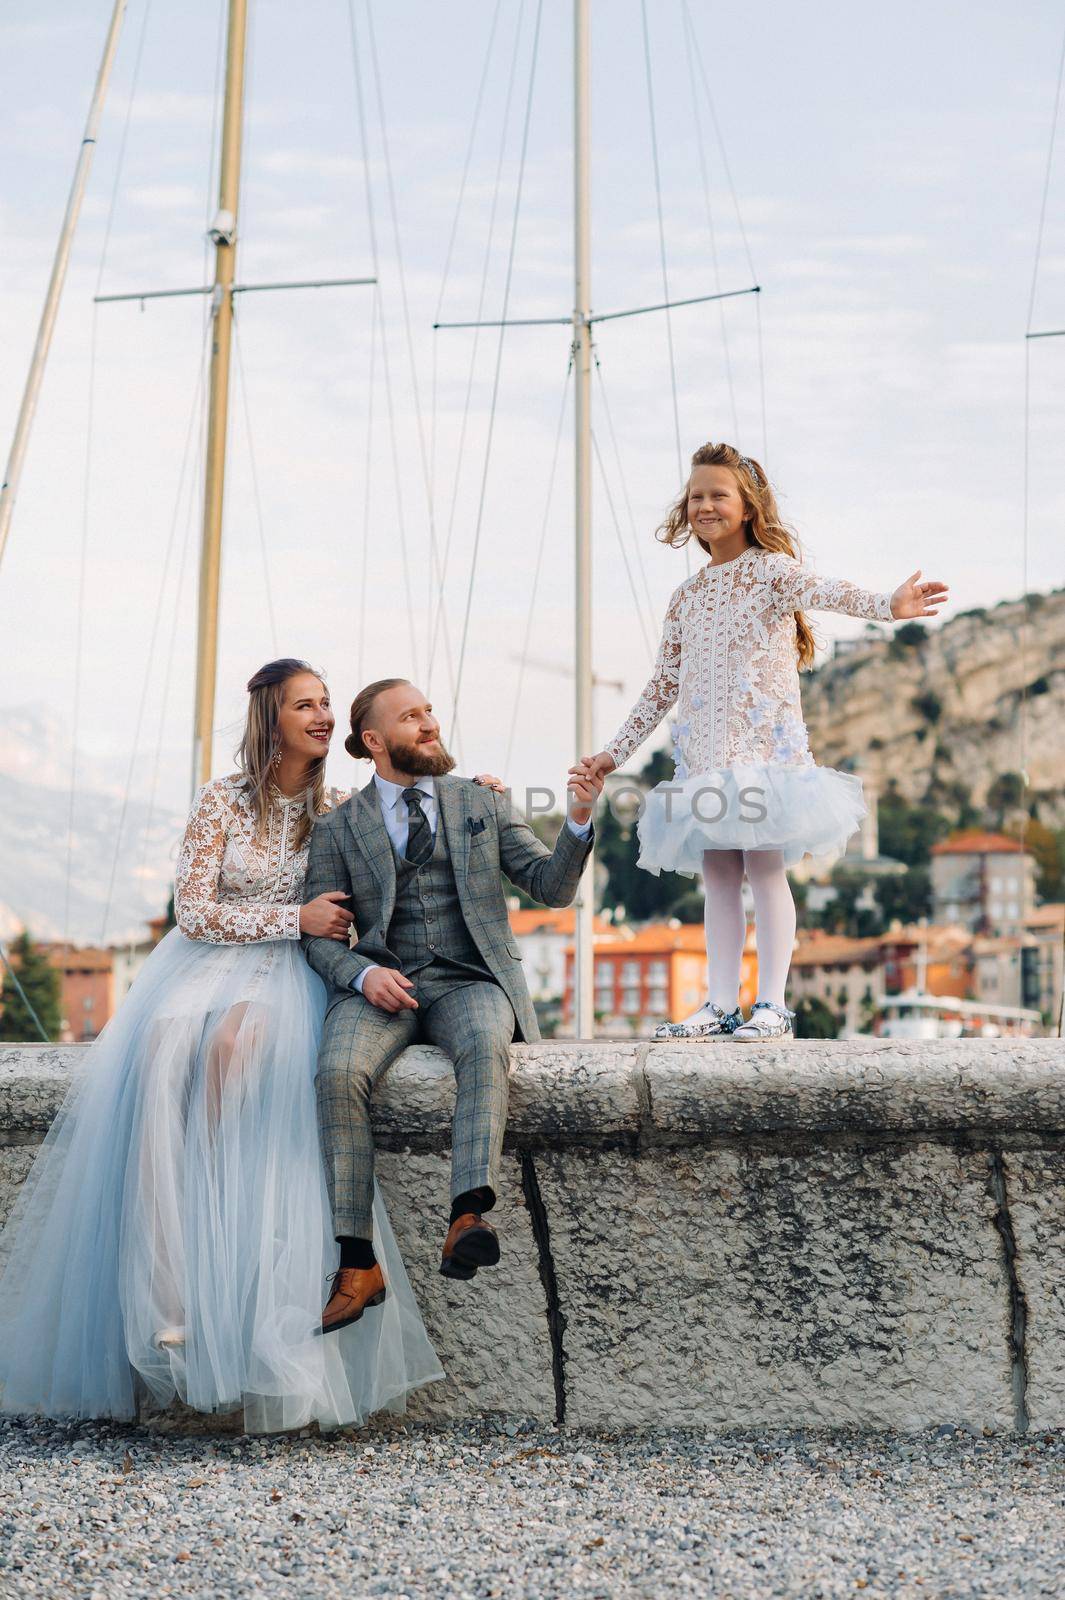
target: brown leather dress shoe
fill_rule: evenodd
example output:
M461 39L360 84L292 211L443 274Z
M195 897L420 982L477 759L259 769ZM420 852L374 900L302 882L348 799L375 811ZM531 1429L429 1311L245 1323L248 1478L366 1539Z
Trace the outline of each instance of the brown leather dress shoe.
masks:
M333 1277L330 1295L323 1312L320 1333L325 1334L337 1331L359 1320L367 1307L379 1306L386 1299L386 1289L380 1265L376 1263L371 1269L341 1268Z
M478 1214L470 1212L460 1216L450 1226L443 1248L440 1272L446 1277L464 1281L473 1278L479 1266L490 1266L499 1262L500 1250L497 1234L491 1224Z

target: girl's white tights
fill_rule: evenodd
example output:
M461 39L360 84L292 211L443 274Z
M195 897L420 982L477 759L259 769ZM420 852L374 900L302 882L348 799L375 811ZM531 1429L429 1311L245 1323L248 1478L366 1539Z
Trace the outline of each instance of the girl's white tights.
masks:
M792 957L796 927L795 907L780 851L711 851L703 853L703 872L705 892L705 926L708 960L708 1000L730 1014L738 1004L742 956L746 927L741 888L745 871L754 896L758 959L758 999L784 1006L785 987Z

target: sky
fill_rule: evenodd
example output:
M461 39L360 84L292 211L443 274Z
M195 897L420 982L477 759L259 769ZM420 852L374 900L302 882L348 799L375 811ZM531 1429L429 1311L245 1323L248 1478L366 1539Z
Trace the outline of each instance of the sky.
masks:
M648 674L664 605L688 564L652 536L697 444L725 437L763 460L816 568L884 591L917 568L952 585L951 613L1065 582L1065 339L1031 345L1027 574L1024 560L1025 334L1063 23L1061 6L903 0L894 6L764 0L726 7L666 0L647 6L666 264L664 278L639 0L593 0L592 305L608 312L753 284L761 295L598 325L593 424L603 464L593 488L595 745L614 734ZM372 275L376 253L379 288L259 293L240 299L227 492L215 772L230 770L250 672L274 654L303 656L326 672L341 717L363 681L409 674L427 687L467 771L496 770L520 789L561 782L573 753L573 452L566 327L432 331L434 319L568 316L572 302L571 6L543 0L530 101L536 5L513 0L364 2L253 0L237 279L246 283ZM218 0L131 1L0 584L0 711L30 707L118 781L178 812L188 803L205 311L197 298L93 307L92 295L206 283L221 10ZM12 0L0 22L0 353L0 448L7 450L110 8L109 0ZM1065 328L1065 155L1052 174L1032 326ZM331 781L365 781L335 739ZM821 616L824 641L855 632L859 623ZM360 138L352 16L368 135ZM527 151L516 223L515 198L527 105Z

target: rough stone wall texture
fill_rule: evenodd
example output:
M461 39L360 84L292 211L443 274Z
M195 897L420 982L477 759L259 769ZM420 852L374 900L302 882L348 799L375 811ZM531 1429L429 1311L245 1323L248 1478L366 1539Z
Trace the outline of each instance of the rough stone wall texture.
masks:
M415 1415L440 1419L491 1410L597 1426L792 1424L916 1427L945 1422L995 1428L1065 1426L1065 1045L1060 1041L862 1041L760 1047L551 1042L514 1048L504 1184L496 1214L504 1247L503 1263L464 1285L443 1280L437 1270L447 1211L453 1076L447 1057L427 1046L409 1050L387 1074L374 1099L380 1177L402 1253L448 1378L415 1398ZM75 1047L0 1048L0 1219L86 1052Z

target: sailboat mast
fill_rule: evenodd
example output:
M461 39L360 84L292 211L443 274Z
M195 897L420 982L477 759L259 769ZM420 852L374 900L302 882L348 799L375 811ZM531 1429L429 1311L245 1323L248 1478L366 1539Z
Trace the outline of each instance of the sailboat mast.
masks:
M218 645L219 593L233 309L232 290L235 276L247 28L247 0L229 0L225 89L218 210L211 232L216 248L214 285L211 305L212 335L199 596L192 788L207 782L211 776Z
M575 608L576 748L579 755L593 754L592 622L591 609L591 447L590 428L592 347L591 332L590 150L590 0L574 0L574 179L575 279L573 319L573 344L575 387L575 493L576 601ZM594 861L582 875L576 903L574 981L574 1020L576 1037L591 1038L594 1032L593 978L594 971Z
M29 370L0 494L0 561L7 541L23 465L64 285L74 236L90 171L109 81L128 0L115 0L113 10L82 139Z

